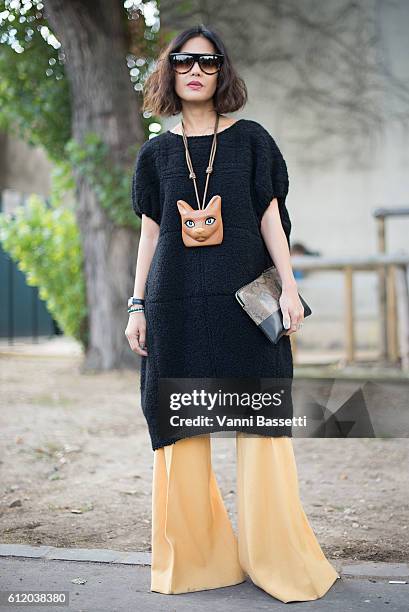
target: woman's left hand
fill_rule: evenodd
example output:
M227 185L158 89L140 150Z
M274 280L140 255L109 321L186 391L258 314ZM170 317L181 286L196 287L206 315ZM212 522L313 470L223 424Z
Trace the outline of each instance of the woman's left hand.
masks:
M295 287L283 288L279 301L280 307L283 314L283 321L284 327L289 329L284 335L290 335L300 328L304 319L304 308L298 294L297 285L293 286Z

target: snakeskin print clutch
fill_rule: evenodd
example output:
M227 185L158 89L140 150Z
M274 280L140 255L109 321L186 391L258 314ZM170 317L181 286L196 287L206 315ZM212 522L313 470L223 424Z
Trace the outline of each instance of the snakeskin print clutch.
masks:
M282 290L280 277L275 265L263 271L261 275L251 282L238 289L235 293L235 297L239 303L259 328L269 339L272 343L277 344L280 338L288 331L284 328L282 312L279 304L279 300ZM304 318L313 313L310 308L300 294L298 294L301 301L304 307Z

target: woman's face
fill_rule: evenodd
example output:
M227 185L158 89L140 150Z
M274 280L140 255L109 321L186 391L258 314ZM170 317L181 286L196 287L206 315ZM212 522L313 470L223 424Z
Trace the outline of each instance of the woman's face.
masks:
M183 74L175 72L175 90L180 99L189 102L203 102L212 98L215 92L217 85L217 72L213 74L207 74L201 70L197 61L192 68L187 72ZM215 53L217 52L213 44L206 38L202 36L198 36L188 40L179 50L180 53ZM202 86L195 87L187 85L194 80Z

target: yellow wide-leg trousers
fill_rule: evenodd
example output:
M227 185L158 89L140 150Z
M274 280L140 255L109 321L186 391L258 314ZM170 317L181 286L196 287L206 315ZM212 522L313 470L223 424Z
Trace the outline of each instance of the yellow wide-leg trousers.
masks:
M151 590L168 595L224 587L244 582L247 574L254 584L282 602L315 600L323 596L340 576L326 558L316 538L303 509L299 495L298 476L291 437L266 437L236 432L238 537L234 532L212 468L210 434L188 437L154 451L152 491L152 545Z

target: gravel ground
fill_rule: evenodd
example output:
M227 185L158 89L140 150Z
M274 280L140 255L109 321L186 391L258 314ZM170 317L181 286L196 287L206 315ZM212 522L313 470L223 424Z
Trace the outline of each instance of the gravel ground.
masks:
M21 543L67 547L107 548L128 551L150 551L151 484L153 455L146 425L139 404L139 371L80 374L81 355L4 355L0 357L1 387L1 417L0 462L2 470L0 518L3 543ZM306 513L325 553L332 558L406 562L409 557L409 439L293 439L298 469L301 496ZM234 527L236 528L235 499L235 442L233 437L214 437L212 441L213 466Z

